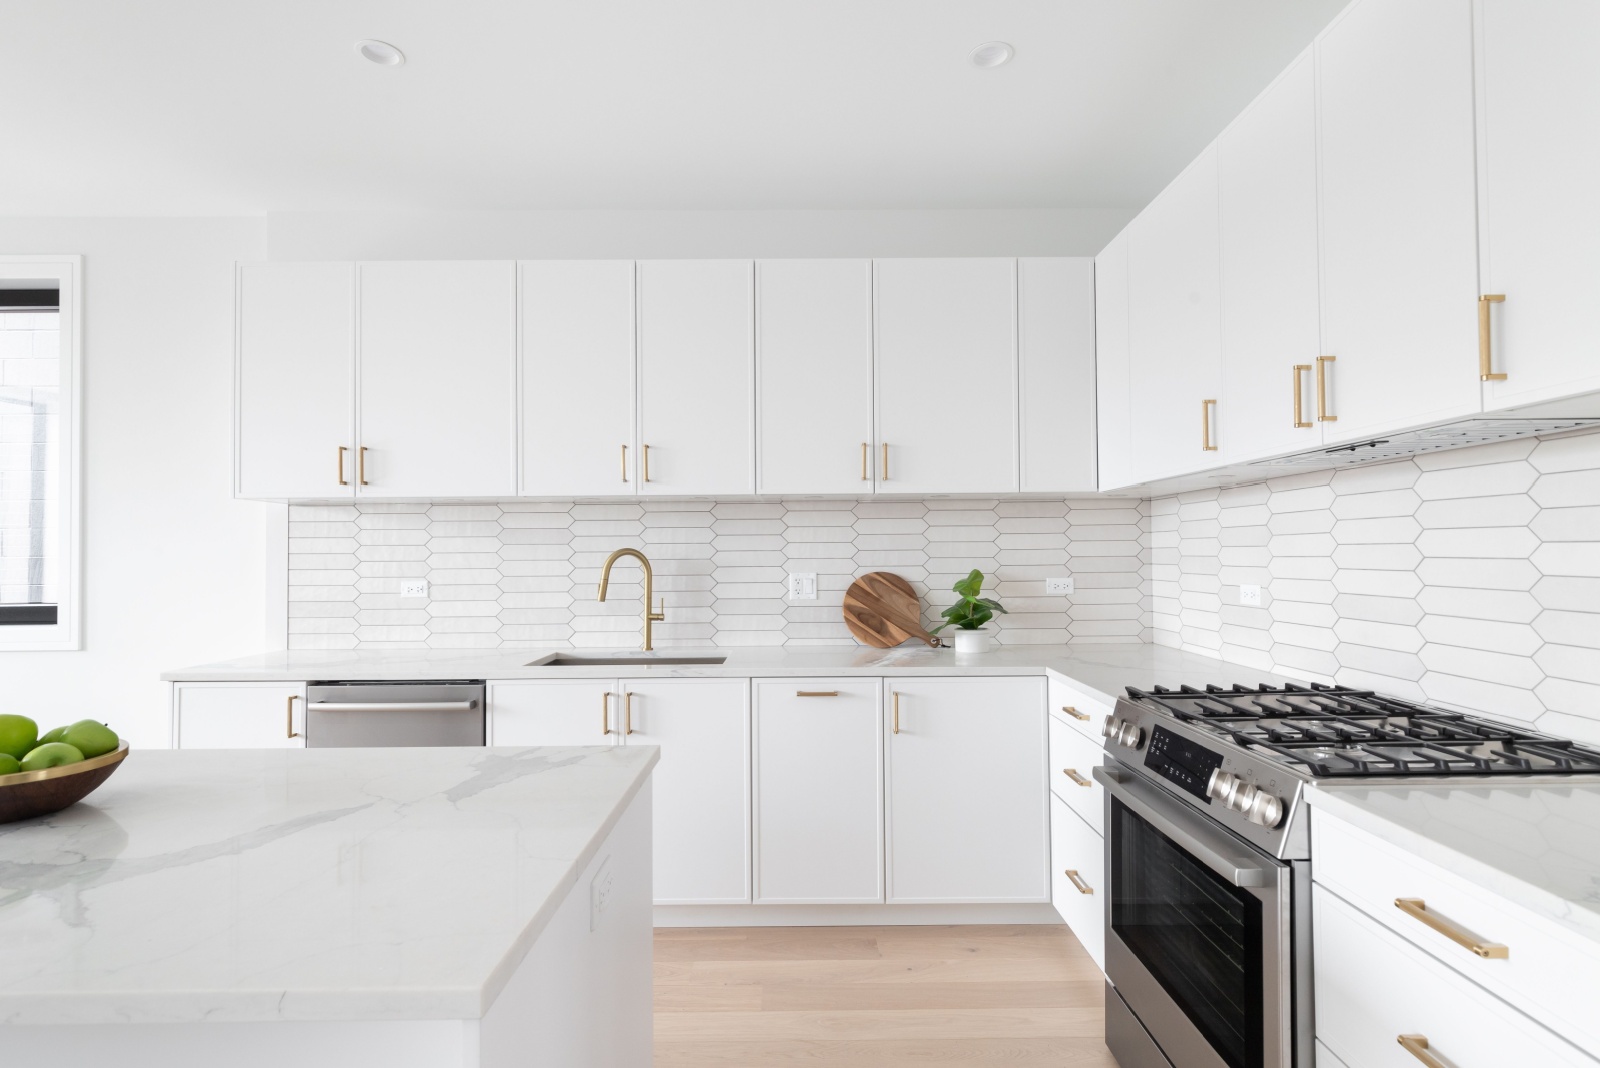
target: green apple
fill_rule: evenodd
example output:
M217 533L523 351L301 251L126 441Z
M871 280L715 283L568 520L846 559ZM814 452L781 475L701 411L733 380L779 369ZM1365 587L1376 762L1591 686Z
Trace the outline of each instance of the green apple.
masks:
M25 716L9 714L0 715L0 753L8 754L19 759L36 747L38 738L37 724L31 719Z
M85 758L91 758L108 753L117 748L119 741L117 734L105 725L96 721L85 719L68 726L60 740L65 743L79 750Z
M15 774L21 771L21 766L18 760L9 754L0 754L0 776Z
M61 726L50 730L38 738L37 744L42 744L61 741L68 728L64 726Z
M84 759L82 752L73 746L62 742L52 742L37 747L27 754L20 762L21 771L38 771L80 762Z

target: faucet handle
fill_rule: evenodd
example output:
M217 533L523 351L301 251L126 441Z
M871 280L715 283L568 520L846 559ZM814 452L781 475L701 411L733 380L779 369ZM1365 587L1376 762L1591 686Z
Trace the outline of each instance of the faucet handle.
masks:
M660 622L665 620L664 597L659 601L660 607L658 611L648 611L648 617L653 622Z

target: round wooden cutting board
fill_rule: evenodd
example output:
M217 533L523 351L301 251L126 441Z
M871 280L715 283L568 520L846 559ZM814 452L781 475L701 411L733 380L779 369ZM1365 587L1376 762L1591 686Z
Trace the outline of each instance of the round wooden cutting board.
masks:
M913 637L920 638L932 647L939 647L941 641L927 632L921 624L920 599L908 581L895 574L886 572L872 572L859 577L849 587L843 599L843 616L848 628L862 643L879 648L888 648L899 645Z

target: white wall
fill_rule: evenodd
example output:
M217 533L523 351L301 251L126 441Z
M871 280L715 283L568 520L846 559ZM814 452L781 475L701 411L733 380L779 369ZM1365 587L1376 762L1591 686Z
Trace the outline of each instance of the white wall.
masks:
M91 716L108 722L136 746L166 746L169 737L162 669L261 650L266 642L265 523L270 507L231 498L232 263L265 256L262 220L178 219L129 220L0 218L0 252L10 254L75 253L84 254L84 649L74 652L0 652L0 711L30 715L44 726Z

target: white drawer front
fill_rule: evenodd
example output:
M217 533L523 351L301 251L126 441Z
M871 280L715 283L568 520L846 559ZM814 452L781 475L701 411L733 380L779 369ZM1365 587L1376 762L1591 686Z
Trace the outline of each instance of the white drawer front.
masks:
M1092 768L1104 763L1104 750L1052 716L1049 721L1050 780L1052 791L1064 801L1098 833L1104 834L1104 789L1092 776Z
M1106 887L1104 875L1104 846L1102 837L1079 819L1059 798L1051 797L1051 878L1052 902L1060 915L1100 968L1104 970L1104 910L1106 906ZM1068 870L1076 874L1076 881L1067 874Z
M1098 745L1102 738L1101 732L1106 718L1112 713L1113 705L1096 698L1091 698L1071 685L1052 677L1049 681L1049 711L1052 716L1069 725Z
M1318 886L1313 894L1316 1039L1346 1064L1366 1068L1421 1068L1426 1063L1399 1042L1400 1035L1423 1036L1432 1055L1454 1068L1505 1068L1509 1065L1538 1065L1542 1068L1595 1068L1596 1063L1532 1020L1378 924L1326 888Z
M1313 877L1389 928L1480 985L1586 1049L1600 1050L1600 1013L1595 1012L1595 992L1600 990L1600 950L1592 941L1572 935L1558 925L1425 860L1421 860L1374 835L1313 807ZM1396 906L1397 899L1422 899L1429 913L1486 941L1507 946L1506 959L1483 958Z

